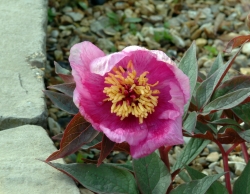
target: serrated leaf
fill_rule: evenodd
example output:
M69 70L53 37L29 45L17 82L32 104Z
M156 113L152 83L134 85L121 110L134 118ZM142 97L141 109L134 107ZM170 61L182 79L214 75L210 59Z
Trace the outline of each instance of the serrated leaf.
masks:
M75 115L66 128L64 132L63 137L60 144L60 149L52 154L46 159L46 163L47 162L60 158L62 158L71 154L80 149L82 145L90 142L97 136L99 132L94 129L93 128L90 123L84 120L84 118L78 113L79 114Z
M76 86L76 84L74 83L67 83L63 84L60 84L56 85L48 86L48 88L53 89L54 89L63 93L71 97L73 97L73 92Z
M215 181L209 188L206 193L207 194L216 194L214 193L223 194L228 194L228 192L226 188L221 183L217 181ZM188 166L185 166L185 168L189 174L193 181L194 180L201 179L205 177L206 177L206 175Z
M113 149L116 143L112 141L104 134L103 135L101 144L101 148L100 157L99 155L97 166L99 166L102 162L110 153Z
M250 96L250 88L243 88L227 94L219 97L214 100L206 105L203 110L202 112L202 116L203 115L209 114L212 111L217 110L221 110L233 108L241 103Z
M183 165L187 165L192 161L193 161L198 154L205 148L210 141L209 140L205 140L196 138L192 138L184 148L181 153L179 157L177 158L176 162L173 167L172 169L172 173L173 172L185 166Z
M137 159L133 159L133 166L136 179L141 192L144 194L155 194L166 193L167 190L171 182L171 176L167 168L163 162L156 153L153 153L143 158Z
M238 54L241 50L240 48L239 50L226 64L222 66L217 70L209 77L201 83L196 92L196 100L198 108L198 109L202 109L207 103L210 99L214 91L219 85L229 69L233 63L233 62Z
M250 172L249 174L250 170L250 163L249 161L239 178L235 181L233 189L233 194L246 194L250 193Z
M209 77L217 70L223 65L223 59L221 54L219 53L211 67L210 71L208 72L207 77Z
M78 109L75 105L73 101L72 97L68 96L64 94L47 90L44 91L44 92L47 97L52 101L54 105L63 110L69 113L70 114L76 114L80 111Z
M216 181L219 177L223 175L225 173L221 173L219 174L214 175L210 176L207 176L203 178L198 180L194 180L190 182L186 183L180 185L170 192L170 194L205 194L208 189L214 181Z
M190 83L190 95L192 95L195 87L196 85L198 73L198 65L196 55L196 47L195 42L193 42L189 49L186 51L183 57L180 62L178 67L183 71L183 73L187 75L189 79ZM187 112L191 99L191 97L189 101L185 106L184 113L184 117Z
M250 103L245 103L247 104L242 104L235 107L231 109L233 112L235 114L248 125L250 126Z
M103 164L98 167L93 164L67 164L51 163L47 163L55 168L71 177L85 187L90 190L97 193L116 194L139 194L136 184L135 180L132 174L126 170L113 166L114 165Z
M193 112L190 112L188 116L184 122L183 125L183 129L188 132L188 133L192 135L195 129L195 128L197 121L197 114L194 110Z

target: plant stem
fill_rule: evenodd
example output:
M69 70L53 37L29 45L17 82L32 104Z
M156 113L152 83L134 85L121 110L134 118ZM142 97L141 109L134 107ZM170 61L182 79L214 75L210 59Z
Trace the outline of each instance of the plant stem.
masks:
M234 150L234 148L238 146L238 144L232 144L234 145L230 147L226 152L226 153L228 156L230 152Z
M243 143L241 143L241 147L242 151L246 164L248 163L249 159L249 157L246 145L243 141Z
M159 150L160 156L162 160L168 169L170 174L170 172L171 171L170 166L168 154L172 147L173 146L166 146L168 147L163 146L159 148ZM167 194L170 193L170 192L173 188L172 181L173 183L173 178L171 175L172 180L171 183L168 188L167 192L166 192Z
M163 146L159 148L159 150L160 156L162 160L165 164L167 167L170 173L170 165L168 156L168 152L171 150L172 146L166 146L168 147Z
M232 194L232 191L230 177L230 172L228 162L228 154L231 152L225 152L224 148L223 148L221 143L216 140L215 142L218 146L222 154L223 164L225 175L225 179L226 187L228 191L229 194ZM230 148L231 149L233 146Z

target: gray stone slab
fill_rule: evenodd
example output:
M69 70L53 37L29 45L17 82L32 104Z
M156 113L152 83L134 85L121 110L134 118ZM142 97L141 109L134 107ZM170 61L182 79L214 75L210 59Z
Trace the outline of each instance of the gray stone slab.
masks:
M24 125L24 126L13 128L6 130L0 131L0 193L3 194L78 194L80 193L73 180L61 172L44 163L36 159L46 159L50 154L56 150L51 140L44 129L38 126L30 125ZM56 160L56 162L64 162L61 160Z
M1 0L0 7L0 16L1 20L0 27L0 81L1 84L0 91L0 105L1 109L0 114L0 130L15 127L24 124L35 124L45 126L46 124L46 106L42 90L44 89L43 74L43 68L46 60L45 53L46 32L47 10L47 0Z

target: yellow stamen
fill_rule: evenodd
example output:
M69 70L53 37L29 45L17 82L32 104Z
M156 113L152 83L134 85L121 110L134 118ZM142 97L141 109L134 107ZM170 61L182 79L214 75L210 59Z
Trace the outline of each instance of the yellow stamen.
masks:
M134 68L132 61L129 61L126 69L121 66L112 68L112 73L108 73L108 75L105 79L104 83L109 84L109 87L105 87L103 91L107 97L102 101L111 101L112 103L111 109L111 113L115 113L118 116L123 120L130 115L133 115L139 119L139 124L143 123L143 119L147 118L148 115L154 112L154 108L158 105L158 94L160 94L160 90L152 90L152 88L159 84L158 80L155 84L149 84L147 76L150 73L146 71L139 76L137 76L137 72Z

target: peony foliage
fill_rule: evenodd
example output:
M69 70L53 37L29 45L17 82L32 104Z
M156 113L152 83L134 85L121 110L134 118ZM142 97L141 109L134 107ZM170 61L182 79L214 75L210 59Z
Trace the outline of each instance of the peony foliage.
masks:
M245 143L250 141L250 76L241 75L230 78L227 74L235 59L240 52L241 48L224 64L220 53L206 76L198 71L195 42L192 44L178 64L173 61L163 52L158 50L150 50L137 46L129 46L118 52L107 55L100 49L90 42L84 41L73 46L70 51L69 61L72 69L72 73L66 73L64 69L55 62L56 72L66 83L49 87L57 92L48 90L44 92L55 105L74 116L66 128L61 139L60 149L49 156L44 162L68 175L88 189L98 193L140 193L144 194L149 193L161 194L186 193L200 194L207 193L250 193L250 188L245 183L250 180L249 167L249 157ZM195 170L188 166L202 151L210 141L217 144L222 155L224 173L207 176ZM235 183L234 189L231 188L231 178L229 173L228 156L239 144L247 165L241 176ZM65 157L81 149L100 150L99 159L94 161L84 158L82 163L66 164L51 163L52 160ZM113 151L121 151L133 158L125 163L108 163L105 159ZM173 146L183 144L184 148L174 165L170 166L168 155ZM235 48L250 40L250 35L233 38L229 43L225 51L230 52ZM177 186L172 185L177 174L186 182ZM225 186L216 180L221 176L225 176ZM222 144L232 144L228 150L224 150ZM184 143L184 136L190 137L188 142Z

